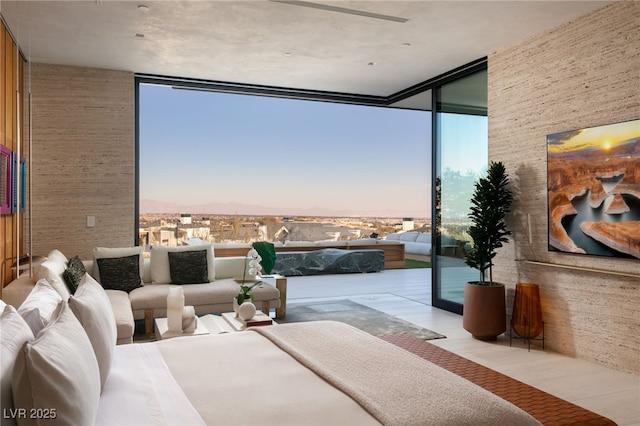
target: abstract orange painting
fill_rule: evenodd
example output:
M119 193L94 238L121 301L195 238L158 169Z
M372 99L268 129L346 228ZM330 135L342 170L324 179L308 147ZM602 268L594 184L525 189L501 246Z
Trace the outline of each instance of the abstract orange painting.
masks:
M547 135L548 183L548 201L549 223L548 242L549 250L565 252L640 259L640 120L623 122Z

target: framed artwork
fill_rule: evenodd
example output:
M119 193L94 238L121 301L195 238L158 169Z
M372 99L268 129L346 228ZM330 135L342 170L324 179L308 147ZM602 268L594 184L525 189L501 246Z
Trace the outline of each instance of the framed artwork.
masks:
M12 151L8 148L0 144L0 214L11 214L13 198L12 200L13 176L13 162Z
M640 259L640 119L547 135L548 199L548 247L550 251Z

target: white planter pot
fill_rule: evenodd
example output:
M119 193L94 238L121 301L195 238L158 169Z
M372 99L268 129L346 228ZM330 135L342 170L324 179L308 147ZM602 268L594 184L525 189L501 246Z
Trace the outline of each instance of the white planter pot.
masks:
M248 320L254 317L256 313L257 309L253 303L249 301L245 301L243 304L238 307L237 312L237 316L243 320Z

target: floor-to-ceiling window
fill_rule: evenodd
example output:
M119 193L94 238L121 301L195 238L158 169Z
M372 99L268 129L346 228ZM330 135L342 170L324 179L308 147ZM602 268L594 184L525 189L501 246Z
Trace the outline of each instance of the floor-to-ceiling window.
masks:
M478 279L478 271L467 266L464 259L471 242L467 231L470 224L468 217L475 179L487 168L488 154L487 104L487 74L485 67L459 78L441 85L435 89L435 113L434 180L435 184L434 199L434 236L433 305L461 314L463 305L463 295L465 282Z
M239 94L196 87L180 87L146 80L138 84L138 184L139 238L142 245L179 245L203 242L295 241L346 240L385 236L402 228L404 218L410 218L415 228L431 229L430 214L431 112L418 109L322 101L255 94Z

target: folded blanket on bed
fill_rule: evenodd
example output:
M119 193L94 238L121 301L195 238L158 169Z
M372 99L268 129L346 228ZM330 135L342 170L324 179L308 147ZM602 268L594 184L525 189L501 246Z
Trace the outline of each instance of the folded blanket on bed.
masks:
M391 426L467 424L474 425L536 425L541 424L522 410L476 385L438 366L343 323L324 321L249 328L261 334L325 380L351 397L383 424Z

